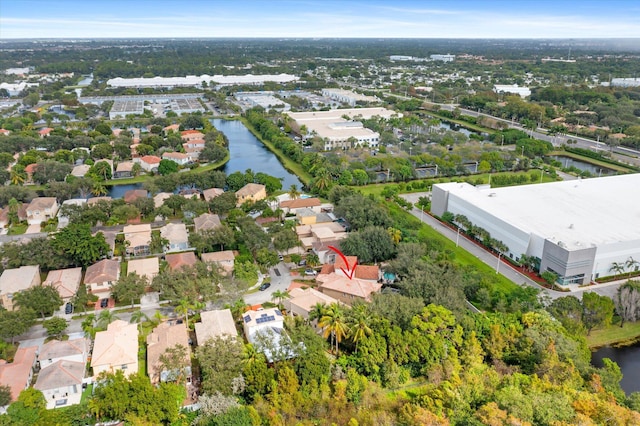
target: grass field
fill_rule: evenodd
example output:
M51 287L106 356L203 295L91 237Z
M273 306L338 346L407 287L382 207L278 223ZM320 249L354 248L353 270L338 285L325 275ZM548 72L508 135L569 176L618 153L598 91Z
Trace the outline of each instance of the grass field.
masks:
M592 330L590 335L586 337L588 346L593 349L605 346L615 345L617 344L622 346L631 344L640 339L640 321L633 323L626 322L622 328L617 323L604 328Z

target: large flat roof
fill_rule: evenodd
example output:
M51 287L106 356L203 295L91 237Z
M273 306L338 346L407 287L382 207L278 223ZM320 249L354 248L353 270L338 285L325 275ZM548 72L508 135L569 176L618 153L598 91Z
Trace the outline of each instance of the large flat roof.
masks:
M625 175L500 188L478 188L465 183L448 183L437 185L494 216L526 232L533 233L555 242L562 242L568 249L578 249L640 239L640 199L637 195L637 189L640 185L640 174Z

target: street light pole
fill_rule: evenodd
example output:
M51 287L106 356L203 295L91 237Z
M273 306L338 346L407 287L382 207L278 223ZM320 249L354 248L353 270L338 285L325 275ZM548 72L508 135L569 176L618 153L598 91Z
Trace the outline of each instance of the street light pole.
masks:
M496 268L496 274L500 273L499 272L500 260L500 256L501 258L502 253L499 253L498 258L498 260Z
M458 247L459 243L460 228L458 226L457 230L456 243L456 247Z

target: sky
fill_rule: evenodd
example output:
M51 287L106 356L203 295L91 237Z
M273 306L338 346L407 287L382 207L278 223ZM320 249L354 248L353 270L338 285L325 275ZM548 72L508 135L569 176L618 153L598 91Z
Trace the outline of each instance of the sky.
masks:
M180 1L150 0L0 0L0 40L16 38L207 38L211 37L284 38L640 38L640 2L636 0L536 0L448 0L359 0L186 0Z

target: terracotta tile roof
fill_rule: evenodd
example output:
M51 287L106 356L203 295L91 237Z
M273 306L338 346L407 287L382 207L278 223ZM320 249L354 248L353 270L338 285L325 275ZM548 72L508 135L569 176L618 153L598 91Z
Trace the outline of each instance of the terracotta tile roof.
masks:
M37 164L35 163L34 163L27 165L25 168L25 172L29 174L31 174L36 170L37 166Z
M134 190L129 190L125 192L123 199L124 199L125 203L131 203L137 199L140 198L146 198L148 194L147 190L141 189L132 189Z
M372 293L380 291L382 284L365 280L355 278L351 279L335 273L329 275L323 283L321 283L319 289L322 290L327 289L346 294L366 300L370 301Z
M349 266L346 265L343 260L341 256L336 256L334 266L336 271L337 270L343 269L347 270L349 268L353 269L356 264L357 266L357 260L358 260L357 256L345 256L347 260Z
M81 362L76 362L64 360L60 360L44 368L40 371L34 388L43 391L70 387L74 385L81 385L84 377L85 369L85 363Z
M120 263L116 260L104 259L88 267L85 274L84 282L85 284L98 283L102 283L108 281L116 281L119 275Z
M22 266L18 268L6 269L0 275L0 294L11 294L23 291L30 287L32 283L36 282L40 285L40 270L39 265L29 265L25 266Z
M49 133L55 129L47 127L42 129L39 132L40 135L46 135L51 134Z
M224 190L219 188L210 188L202 191L205 200L208 201L224 193Z
M156 156L149 155L145 155L147 156L140 157L140 161L142 161L148 164L159 164L161 160L161 158Z
M32 369L36 360L36 353L39 347L36 346L32 347L21 347L17 350L12 363L5 363L0 365L0 385L10 387L11 391L12 400L16 400L22 390L26 389L29 384L28 382L31 376Z
M87 355L89 348L89 341L85 338L79 338L66 341L52 340L44 344L41 349L38 356L42 360L63 358L82 354Z
M280 207L283 208L295 209L300 208L317 207L321 205L320 199L316 198L297 198L299 199L288 200L280 203Z
M195 218L194 219L194 223L195 231L198 232L206 230L211 230L221 226L221 222L219 216L216 214L205 213Z
M147 364L148 374L153 384L160 382L162 370L160 364L160 357L164 354L167 349L172 348L179 344L187 349L184 360L190 365L190 353L189 338L186 326L184 323L179 324L170 322L165 322L160 324L148 335L146 340L147 344Z
M380 277L379 271L379 267L375 265L357 265L355 272L355 277L360 279L367 280L375 280L377 281Z
M232 250L224 250L224 251L205 253L201 253L201 258L203 262L225 262L234 261L235 255Z
M138 359L138 329L136 324L130 324L121 320L117 320L108 325L107 330L96 333L91 363L91 367L107 365L118 365L136 363Z
M201 313L201 322L195 323L195 327L196 337L198 345L203 345L209 338L224 337L237 337L238 334L236 329L234 320L231 311L228 309L219 310L205 311Z
M82 268L78 267L79 268L74 268L50 271L46 279L42 284L54 287L58 292L62 299L68 299L75 296L82 279Z
M197 258L193 252L186 252L182 253L168 254L164 257L172 271L185 266L194 266L197 262Z
M181 136L196 135L201 135L205 136L200 131L196 130L186 130L181 132Z
M28 211L39 210L51 209L57 202L56 197L38 197L33 199L27 208Z
M245 196L249 196L254 195L263 190L265 190L265 185L253 183L248 183L243 187L236 191L236 195L240 197Z
M292 281L290 285L287 289L287 291L291 292L292 290L297 289L303 289L310 288L309 283L294 281Z

